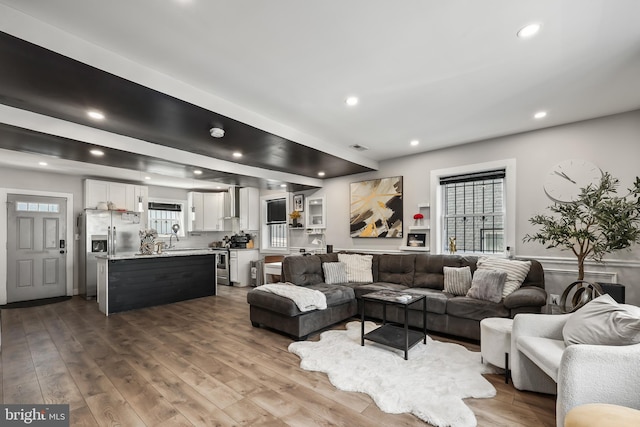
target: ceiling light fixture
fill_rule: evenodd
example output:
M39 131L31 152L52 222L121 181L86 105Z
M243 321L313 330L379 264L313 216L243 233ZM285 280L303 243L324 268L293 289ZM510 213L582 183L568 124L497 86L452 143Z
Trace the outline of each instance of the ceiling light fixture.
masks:
M319 171L317 175L321 177L324 177L325 176L325 172L323 171Z
M547 113L548 112L542 111L535 113L534 116L535 119L541 119L545 117L546 117Z
M225 131L222 128L214 127L210 129L210 133L212 137L217 138L221 138L225 135Z
M48 164L47 162L41 161L38 163L40 166L47 166Z
M532 23L522 28L517 32L517 36L520 38L529 38L533 36L538 33L541 28L541 24L537 23Z
M238 158L242 157L244 155L240 152L233 152L233 157Z
M97 120L102 120L105 118L104 114L96 110L91 110L87 112L87 115L91 118Z
M412 140L411 139L410 144L411 146L415 146L419 145L420 141L419 143L419 140L414 140L416 139Z
M200 170L195 170L192 172L196 175L201 175L203 172Z
M143 179L147 180L151 180L151 177L149 176L145 176L145 178Z
M103 156L104 154L104 152L100 150L96 149L92 149L91 151L90 149L90 153L95 156Z
M349 106L353 106L357 105L359 101L358 97L354 96L350 96L345 99L345 103Z
M281 188L285 188L288 186L285 184L281 184L280 186Z

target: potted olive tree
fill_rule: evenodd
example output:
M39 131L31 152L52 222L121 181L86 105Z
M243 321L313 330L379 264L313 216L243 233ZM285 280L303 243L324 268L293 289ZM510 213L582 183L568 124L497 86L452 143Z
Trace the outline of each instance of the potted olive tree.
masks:
M604 256L612 252L628 248L635 243L640 243L640 178L636 177L635 182L626 195L618 195L617 188L620 182L605 171L598 185L589 185L582 189L576 200L570 203L555 203L548 207L552 215L538 214L529 219L530 223L541 228L535 233L525 235L523 242L533 241L542 243L548 248L557 248L571 251L578 259L578 282L584 281L584 264L587 259L602 262ZM574 295L574 302L582 296Z

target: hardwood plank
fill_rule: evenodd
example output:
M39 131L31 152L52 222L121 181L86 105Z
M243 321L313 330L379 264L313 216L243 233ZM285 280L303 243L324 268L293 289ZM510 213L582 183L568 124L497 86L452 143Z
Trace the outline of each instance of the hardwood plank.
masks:
M4 403L38 403L68 401L71 405L71 425L225 426L240 425L283 426L333 425L342 426L424 426L428 425L411 414L384 414L367 395L336 390L323 373L305 371L300 368L300 359L287 349L292 339L269 330L251 327L245 295L249 289L220 286L219 295L120 313L107 317L98 312L97 303L79 298L46 306L2 311L2 350L0 354L0 395ZM552 427L555 423L555 397L516 390L499 375L485 375L498 391L494 399L467 399L466 402L476 415L479 427L492 426ZM459 343L473 351L480 351L477 343L434 335L434 339ZM333 328L344 329L345 321Z

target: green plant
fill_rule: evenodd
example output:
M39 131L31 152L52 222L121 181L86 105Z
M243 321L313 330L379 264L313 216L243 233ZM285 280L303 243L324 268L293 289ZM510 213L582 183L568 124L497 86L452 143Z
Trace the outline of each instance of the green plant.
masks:
M542 243L548 248L559 248L563 250L571 250L578 259L578 280L584 280L584 261L589 258L601 262L604 255L622 249L629 248L632 244L640 242L640 178L636 177L634 184L625 196L617 195L618 180L605 171L598 186L590 185L583 189L575 202L567 203L555 203L547 208L555 215L534 215L529 221L532 225L540 226L540 230L523 238L524 242L534 241Z

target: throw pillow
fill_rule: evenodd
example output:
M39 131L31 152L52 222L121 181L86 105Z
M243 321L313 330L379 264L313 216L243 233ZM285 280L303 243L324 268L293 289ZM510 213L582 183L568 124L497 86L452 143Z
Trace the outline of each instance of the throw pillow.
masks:
M330 284L347 283L348 279L345 264L341 262L324 262L322 266L324 274L325 283Z
M369 283L373 282L372 262L373 258L373 255L349 254L338 253L338 261L345 264L348 282L352 282Z
M505 297L507 296L516 290L519 289L529 272L531 265L531 261L522 261L488 257L480 257L477 263L478 270L485 269L503 271L507 273L507 278L504 287L502 296Z
M444 291L454 295L463 296L467 294L472 284L472 278L471 271L469 266L462 267L460 268L443 266L444 278Z
M635 344L640 343L640 307L624 304L618 304L610 295L606 294L592 300L570 315L563 329L563 337L566 345L577 344L608 345L614 346Z
M482 270L476 270L473 276L472 285L466 295L467 297L499 303L502 299L504 285L507 277L507 272L501 271L484 269Z

